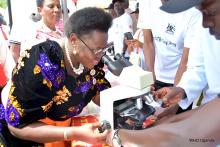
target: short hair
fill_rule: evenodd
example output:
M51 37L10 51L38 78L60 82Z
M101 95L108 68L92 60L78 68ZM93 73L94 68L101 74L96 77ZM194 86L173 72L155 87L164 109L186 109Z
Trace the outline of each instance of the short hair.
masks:
M72 32L73 33L74 33L79 37L83 35L91 33L93 31L108 32L108 29L111 27L112 23L112 18L110 14L106 12L102 9L93 7L88 7L77 11L71 15L65 25L65 35L69 38Z
M125 5L126 9L129 7L129 0L124 0Z
M36 0L36 3L37 7L43 7L44 0Z
M126 2L125 0L114 0L112 1L113 5L117 2L123 3L127 3Z

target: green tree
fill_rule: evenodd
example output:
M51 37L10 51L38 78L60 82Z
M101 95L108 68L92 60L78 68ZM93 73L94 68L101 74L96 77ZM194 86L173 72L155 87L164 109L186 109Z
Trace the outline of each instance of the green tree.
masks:
M0 8L6 8L7 6L7 0L0 0Z

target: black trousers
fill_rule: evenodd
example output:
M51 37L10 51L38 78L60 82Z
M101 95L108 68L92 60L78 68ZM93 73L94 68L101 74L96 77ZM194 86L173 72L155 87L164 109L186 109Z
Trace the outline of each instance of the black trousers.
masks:
M171 87L174 85L170 83L166 83L161 81L156 80L154 83L155 90L158 90L164 87Z

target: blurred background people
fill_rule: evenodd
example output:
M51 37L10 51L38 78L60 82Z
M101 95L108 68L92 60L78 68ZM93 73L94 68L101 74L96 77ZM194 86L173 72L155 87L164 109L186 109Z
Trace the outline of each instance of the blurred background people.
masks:
M126 13L131 16L132 20L132 25L133 29L132 27L134 33L135 31L136 33L137 27L137 21L135 17L136 16L134 16L130 14L134 11L130 8L130 4L129 0L124 0L124 4L125 12Z
M128 47L129 59L131 63L135 65L139 65L143 70L146 70L145 57L144 59L143 48L144 38L142 29L137 29L137 30L134 35L132 40L127 40L127 38L125 38L125 43L126 43ZM137 2L135 11L131 12L131 15L136 18L136 22L138 20L139 16L139 2L138 4Z
M114 11L114 7L113 3L110 3L108 7L104 8L106 10L110 13L114 20L115 17L116 19L116 12Z
M41 17L41 20L37 22L29 21L29 23L25 25L22 22L22 25L17 25L13 26L9 41L11 46L10 50L11 50L15 60L16 62L23 51L24 50L31 47L31 45L44 41L48 39L56 40L57 41L63 37L63 32L57 28L56 24L57 25L61 18L61 8L60 1L58 0L36 0L36 2L38 13ZM24 28L26 29L21 29Z
M113 20L113 23L111 28L110 29L108 42L112 42L114 43L114 47L115 53L116 55L118 53L123 55L124 56L129 56L126 54L127 48L127 46L124 41L125 37L125 35L123 35L127 32L131 32L129 33L133 34L132 21L131 16L126 13L125 12L124 3L126 2L123 0L113 0L112 2L114 7L114 11L115 11L117 17Z

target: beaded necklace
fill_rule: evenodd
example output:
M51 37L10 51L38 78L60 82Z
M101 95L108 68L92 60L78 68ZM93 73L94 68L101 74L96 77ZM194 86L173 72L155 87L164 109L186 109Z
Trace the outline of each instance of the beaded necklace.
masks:
M74 67L69 54L69 50L67 46L67 41L65 41L65 47L66 55L72 69L75 74L80 75L82 72L83 74L84 66L80 63L78 68L76 68Z

